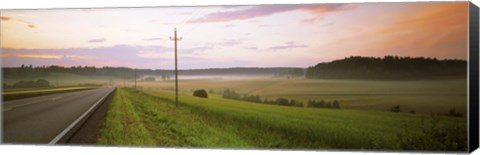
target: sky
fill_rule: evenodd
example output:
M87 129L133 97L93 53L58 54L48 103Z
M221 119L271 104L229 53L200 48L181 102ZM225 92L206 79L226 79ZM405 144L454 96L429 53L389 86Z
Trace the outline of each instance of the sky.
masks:
M468 25L468 2L415 2L413 3L367 3L275 5L187 7L114 8L98 9L57 9L35 10L2 10L0 22L0 40L2 63L3 67L16 67L24 64L36 66L47 65L76 66L92 66L101 67L106 66L151 69L172 69L174 65L174 42L170 40L176 27L177 35L182 38L178 43L178 64L180 69L243 67L308 67L321 63L352 56L382 57L388 55L419 57L435 57L439 59L467 59Z

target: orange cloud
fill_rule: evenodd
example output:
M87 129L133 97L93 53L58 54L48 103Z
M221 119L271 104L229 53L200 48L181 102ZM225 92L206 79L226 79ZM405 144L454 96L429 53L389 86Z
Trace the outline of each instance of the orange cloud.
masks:
M0 20L5 21L11 20L13 18L7 17L0 17Z
M35 54L13 53L2 53L4 54L0 54L1 57L13 57L30 58L49 59L65 59L80 60L91 60L96 59L96 57L88 55L71 55L53 54Z
M410 49L411 52L426 52L430 54L446 56L466 56L466 49L468 36L468 3L459 2L461 3L437 3L420 5L418 11L410 12L404 12L399 16L395 22L375 32L374 31L374 36L382 36L383 40L371 48L381 50Z
M59 59L63 58L63 55L46 54L17 54L5 53L0 55L2 57L15 57L30 58L34 58L51 59Z
M354 50L358 50L357 54L375 56L389 55L412 56L432 56L442 58L447 58L466 59L467 51L468 27L468 2L444 2L442 3L436 2L434 3L414 3L408 5L399 12L391 13L388 16L393 22L383 25L370 25L375 24L374 20L369 26L363 26L369 28L369 30L339 39L333 41L348 45L349 44L355 46Z

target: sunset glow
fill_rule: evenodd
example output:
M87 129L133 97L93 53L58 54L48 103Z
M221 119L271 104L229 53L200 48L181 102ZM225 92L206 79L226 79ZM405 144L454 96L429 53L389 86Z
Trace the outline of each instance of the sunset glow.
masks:
M386 55L435 57L441 59L467 59L468 9L468 2L435 2L419 3L369 3L298 5L221 6L207 7L169 7L145 8L76 9L30 10L11 10L1 11L1 31L2 65L8 67L19 66L23 64L42 65L59 65L118 66L157 69L173 69L173 42L169 39L173 34L173 29L177 28L179 36L183 38L179 43L179 69L202 68L247 67L308 67L319 63L351 56L367 56L382 57Z

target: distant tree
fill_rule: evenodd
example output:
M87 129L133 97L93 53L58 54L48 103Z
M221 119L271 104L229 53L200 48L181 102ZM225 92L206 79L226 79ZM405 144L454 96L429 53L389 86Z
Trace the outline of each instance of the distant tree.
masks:
M397 105L393 107L389 110L392 112L400 112L400 107L401 106Z
M226 89L223 93L222 97L228 99L232 99L241 100L241 98L240 94L237 94L234 90Z
M260 100L260 96L256 95L244 95L243 101L244 100L250 102L262 103L261 98Z
M148 77L143 80L145 81L151 82L155 81L155 78L154 77Z
M37 80L35 85L37 86L35 87L49 87L50 85L49 81L43 79L39 79L40 80Z
M340 109L340 105L339 101L335 100L334 100L332 105L334 109L335 108Z
M365 57L353 56L342 59L329 62L318 63L317 65L308 67L305 74L307 78L334 79L414 79L429 77L451 77L466 76L466 72L467 62L464 60L439 60L435 58L429 58L419 57L413 58L409 57L389 56L388 55L382 58L374 57Z
M193 96L205 98L208 98L208 95L206 90L202 89L198 90L196 90L194 91Z
M453 108L451 109L450 109L448 114L446 115L449 116L458 117L462 117L463 115L459 112L455 112L457 111Z
M165 80L169 80L170 79L170 75L168 74L162 74L161 77L161 79L165 81Z
M309 100L307 103L307 107L310 107L321 108L325 107L325 101L322 100L318 101L313 100Z
M331 108L332 106L330 102L326 102L325 107L327 108Z
M284 98L279 98L276 100L276 104L281 105L288 105L289 104L289 100Z

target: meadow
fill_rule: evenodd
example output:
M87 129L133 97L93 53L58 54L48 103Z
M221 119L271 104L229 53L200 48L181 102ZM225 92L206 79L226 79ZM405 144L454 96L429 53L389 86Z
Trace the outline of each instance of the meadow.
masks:
M118 77L108 76L100 76L98 75L94 76L82 75L67 73L52 73L47 75L41 76L4 76L2 80L3 83L10 84L10 85L21 80L27 81L32 80L44 79L50 82L50 84L57 87L60 86L60 87L65 86L89 85L101 85L112 84L116 81L118 82L122 79Z
M342 109L325 109L279 106L224 99L218 95L214 95L208 98L198 98L182 92L178 108L174 103L174 93L169 91L145 88L138 90L130 88L118 88L107 113L106 122L97 143L105 145L138 146L187 147L230 148L243 148L266 149L270 148L289 149L350 149L355 150L362 149L385 150L438 150L461 151L466 150L466 118L418 114Z
M221 94L224 90L229 89L234 90L238 93L244 95L258 95L265 99L274 99L281 97L302 101L305 103L309 100L324 100L329 101L336 100L340 101L342 109L372 110L379 111L388 111L393 107L399 105L401 112L412 112L426 114L441 114L446 113L453 109L458 112L465 114L467 110L467 84L466 79L443 79L421 80L327 80L314 79L294 78L289 79L283 78L262 77L252 78L195 78L181 77L179 83L179 93L192 94L195 89L204 89L215 94ZM146 89L150 89L154 90L158 89L172 91L174 90L174 80L167 81L147 82L139 82L138 86Z

